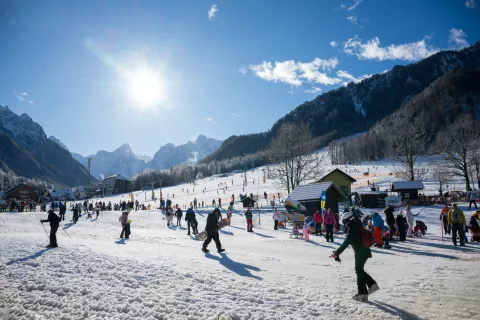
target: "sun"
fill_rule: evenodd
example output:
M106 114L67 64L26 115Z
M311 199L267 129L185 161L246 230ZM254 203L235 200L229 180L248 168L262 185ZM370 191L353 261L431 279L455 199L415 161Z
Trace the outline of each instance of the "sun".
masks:
M140 107L152 107L159 104L162 98L163 88L161 80L159 74L151 70L145 68L141 68L129 74L127 78L127 82L128 94L132 101Z

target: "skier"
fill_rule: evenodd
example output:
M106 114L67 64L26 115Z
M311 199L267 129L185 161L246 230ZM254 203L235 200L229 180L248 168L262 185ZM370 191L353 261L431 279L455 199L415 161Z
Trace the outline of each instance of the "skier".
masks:
M448 221L448 213L450 210L447 204L445 204L441 211L440 218L441 223L443 223L443 226L445 234L451 234Z
M181 219L183 215L183 213L179 206L175 213L175 215L177 219L177 226L181 226Z
M405 218L402 213L399 213L396 218L396 223L397 223L400 241L405 241L406 231L405 232L407 222Z
M135 211L138 211L139 207L139 203L138 198L135 202Z
M41 223L50 222L50 242L47 248L53 248L58 247L57 242L56 235L57 229L58 231L60 221L61 221L60 217L55 214L53 210L49 210L48 213L48 218L45 220L40 220Z
M195 220L195 212L191 207L186 211L185 220L187 223L188 232L187 235L190 235L190 228L192 227L193 234L196 235L195 229L193 226Z
M358 293L352 298L358 301L365 302L369 301L367 296L379 290L379 288L375 280L364 270L364 266L367 260L372 257L370 249L363 244L362 233L363 226L361 221L357 214L353 212L347 212L342 215L342 224L348 228L347 235L342 245L335 251L331 257L338 261L340 261L339 257L344 250L350 245L351 245L354 251L355 263L355 271L357 275L357 283Z
M66 210L67 209L66 206L65 201L64 203L60 205L60 209L59 214L60 214L60 218L63 222L65 220L65 216Z
M408 237L412 237L412 235L414 224L414 217L411 211L410 205L407 205L405 211L408 224L408 231L407 233Z
M334 242L333 237L333 230L335 222L335 218L333 212L332 212L329 207L325 212L324 215L324 219L323 219L326 229L326 241L329 242Z
M385 220L389 228L391 233L395 230L394 228L395 218L393 212L394 214L394 210L392 206L388 204L387 208L385 208L383 212L385 213L386 217L386 219Z
M457 233L459 234L460 240L460 244L461 246L465 246L465 240L464 225L466 224L466 220L463 211L458 208L457 207L457 203L453 204L453 208L448 212L448 222L451 226L452 230L452 238L454 246L457 246Z
M252 223L253 216L250 205L249 207L248 205L247 212L246 210L245 214L244 214L247 220L247 232L253 232L253 221Z
M220 253L226 251L222 247L219 239L218 226L220 209L216 208L208 215L207 219L205 231L207 232L207 237L203 244L202 251L206 253L210 251L207 248L212 239L214 240L218 251Z
M129 211L123 211L121 216L119 219L120 224L121 222L122 228L122 229L120 237L121 238L123 239L124 233L126 239L129 239L130 229L129 231L129 227L127 231L128 217Z
M322 236L321 225L322 227L323 220L322 215L318 209L314 214L314 218L316 234L318 236L320 232L321 237Z
M76 224L78 220L79 211L79 207L78 204L76 204L73 210L73 219L72 219L74 224Z

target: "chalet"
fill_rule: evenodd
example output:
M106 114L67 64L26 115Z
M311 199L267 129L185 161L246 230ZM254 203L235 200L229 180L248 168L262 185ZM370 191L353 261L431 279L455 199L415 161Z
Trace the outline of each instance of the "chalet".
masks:
M398 182L393 182L392 184L391 191L394 192L398 192L398 193L402 198L402 200L417 200L419 199L418 192L419 190L423 190L424 186L422 182L416 181L400 181Z
M357 180L337 168L326 175L320 179L317 183L328 182L330 181L335 183L336 186L343 192L346 197L348 197L351 193L352 184L357 181Z
M334 212L338 213L339 207L338 203L348 201L346 196L333 181L317 183L312 184L297 186L288 197L299 202L306 208L305 215L312 215L316 210L321 208L321 197L324 192L326 196L325 208L330 208Z
M388 195L387 192L373 191L364 191L355 193L355 205L360 207L369 208L381 208L385 206L385 199Z
M243 208L245 208L249 207L249 206L253 208L255 205L255 204L257 201L253 199L252 198L247 196L241 199L240 202L242 202L243 206Z
M102 186L105 195L118 194L130 192L132 189L132 182L129 178L119 174L105 178L103 181Z
M28 203L31 202L36 202L38 198L38 196L36 192L30 187L27 184L23 183L5 191L4 195L4 199L7 200L25 201Z
M76 198L75 194L72 190L66 189L55 189L51 190L47 190L44 194L43 197L51 198L55 201L69 201L76 200Z

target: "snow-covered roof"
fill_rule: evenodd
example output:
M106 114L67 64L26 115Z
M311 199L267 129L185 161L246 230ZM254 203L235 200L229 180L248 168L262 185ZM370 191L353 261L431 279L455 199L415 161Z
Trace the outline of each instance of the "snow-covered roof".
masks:
M127 177L120 174L116 174L118 175L113 175L106 178L103 180L111 179L116 178L114 179L120 180L131 181L131 179Z
M75 195L73 191L72 190L64 189L56 189L49 191L51 197L58 198L64 197L68 197L72 199L75 199Z
M422 190L424 189L424 186L422 182L418 181L401 181L399 182L394 182L392 183L393 187L392 186L392 191L399 190L415 189Z
M330 182L317 183L305 185L297 186L289 196L291 199L299 201L305 200L320 199L322 192L328 190L333 187L337 190L337 192L345 197L338 187L334 183L330 181Z

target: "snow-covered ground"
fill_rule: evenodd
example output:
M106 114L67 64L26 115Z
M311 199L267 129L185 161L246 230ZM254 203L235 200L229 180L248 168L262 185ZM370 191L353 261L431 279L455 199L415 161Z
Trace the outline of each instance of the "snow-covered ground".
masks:
M256 319L480 319L476 306L480 292L478 269L480 258L480 244L469 244L464 248L454 248L449 240L442 241L438 218L440 207L436 206L412 209L429 227L427 237L410 239L406 243L393 242L391 250L373 249L373 258L367 262L366 269L379 284L381 290L374 294L367 305L351 300L356 291L353 251L347 248L340 264L328 258L343 240L343 235L336 235L336 243L327 243L323 237L311 236L311 242L289 238L290 229L274 231L269 202L262 199L260 213L256 213L254 233L246 233L242 208L236 203L231 226L221 230L220 237L226 252L218 255L212 242L209 255L201 252L201 241L186 235L185 222L178 228L168 228L159 210L139 211L130 213L132 234L130 240L120 240L119 211L102 212L98 219L88 220L84 214L76 225L70 224L71 212L67 212L64 231L60 229L57 234L60 248L47 250L48 238L39 220L46 218L46 213L0 213L0 319ZM188 184L162 189L164 199L168 195L175 204L186 205L196 197L198 202L221 198L225 205L234 193L237 200L239 193L268 194L270 201L273 193L285 195L270 179L263 183L263 172L260 168L247 173L248 184L243 193L243 177L239 175L209 178ZM355 187L363 189L367 178L362 172L370 172L368 179L382 179L389 184L394 164L369 163L341 168L359 180ZM134 193L134 198L156 207L159 203L151 201L151 191ZM209 209L197 210L199 230L203 230ZM102 198L113 203L128 199L128 194ZM467 218L472 213L463 205ZM159 198L159 189L154 195Z

